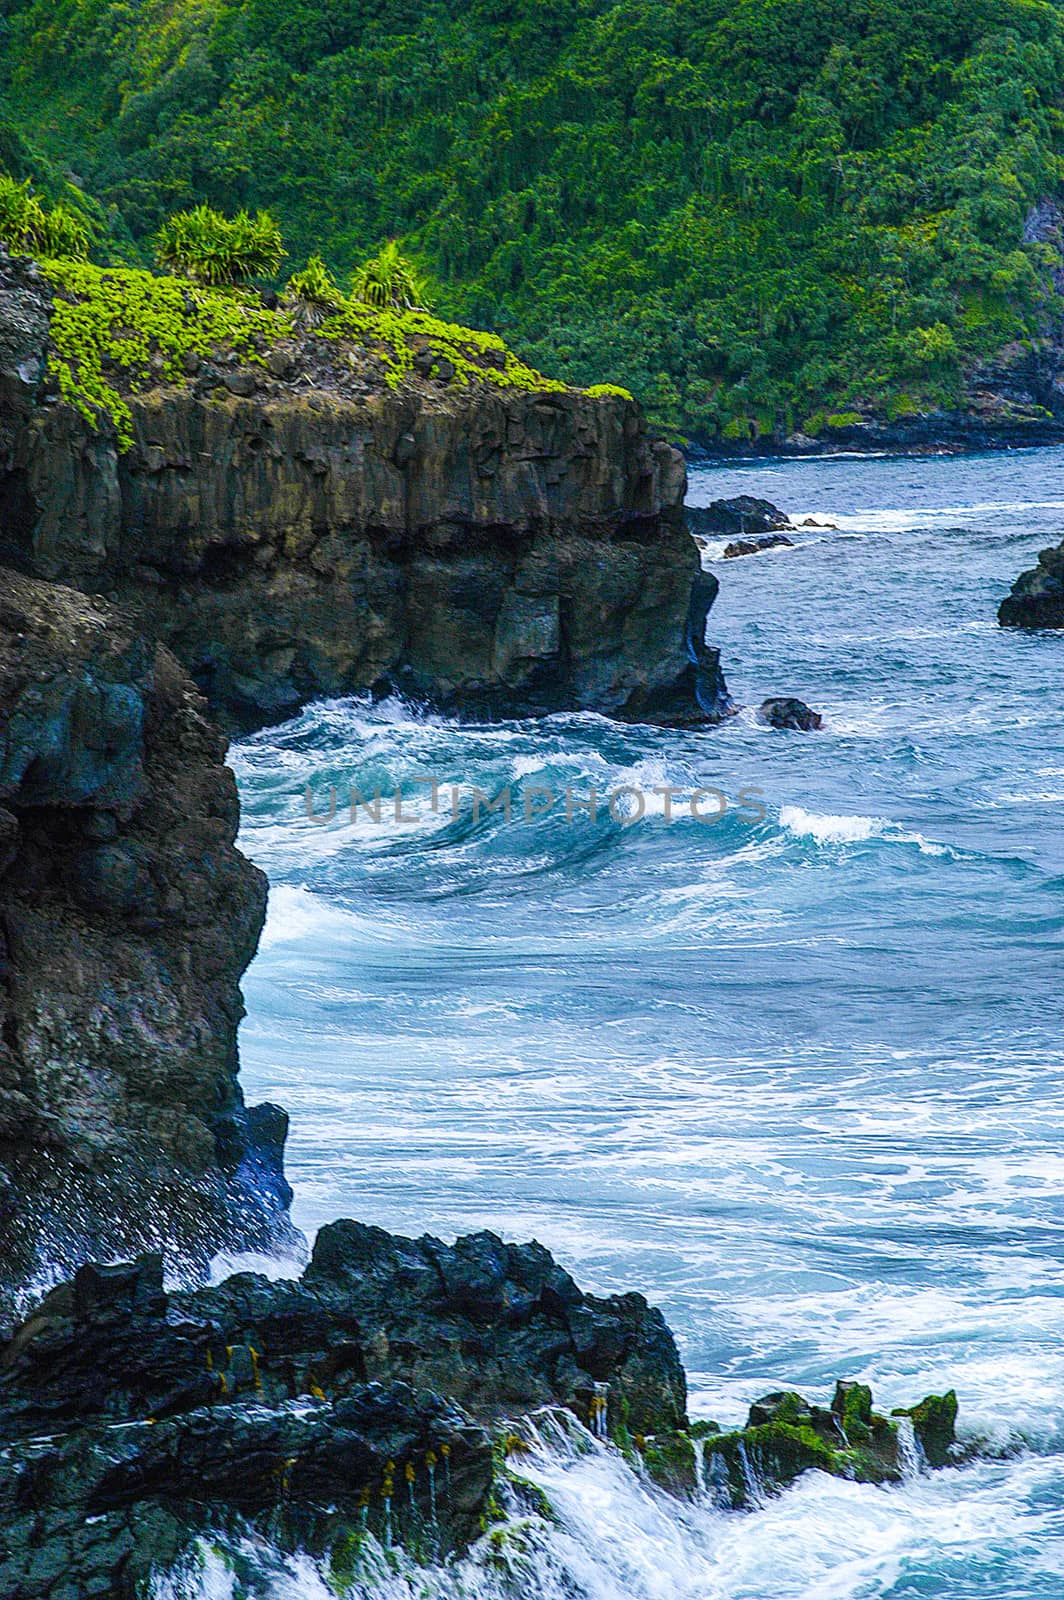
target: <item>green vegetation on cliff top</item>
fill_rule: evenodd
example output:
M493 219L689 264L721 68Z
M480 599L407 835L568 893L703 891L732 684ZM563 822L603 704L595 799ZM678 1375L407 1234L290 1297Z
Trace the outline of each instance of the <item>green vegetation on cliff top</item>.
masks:
M265 365L270 348L298 331L294 313L286 304L270 310L252 290L194 287L181 278L155 275L140 269L103 269L80 260L45 260L42 267L56 296L51 323L53 369L63 394L94 426L109 417L124 449L132 442L131 412L126 396L161 380L182 381L189 358L234 352L247 363ZM502 389L557 392L566 386L533 371L508 350L498 336L448 324L421 310L379 309L339 296L336 305L326 310L311 336L357 349L378 364L383 381L394 388L414 372L416 357L423 356L421 371L461 386L477 381Z
M143 264L165 215L203 200L229 211L266 207L279 219L294 266L318 250L338 281L390 237L432 278L437 303L455 320L498 328L528 361L580 384L607 377L630 385L661 423L727 438L849 414L869 403L892 415L957 397L964 368L1015 338L1035 335L1045 310L1047 246L1022 242L1029 205L1062 184L1064 13L1044 0L522 0L66 0L0 0L8 127L0 127L0 161L60 193L66 179L92 195L103 253Z

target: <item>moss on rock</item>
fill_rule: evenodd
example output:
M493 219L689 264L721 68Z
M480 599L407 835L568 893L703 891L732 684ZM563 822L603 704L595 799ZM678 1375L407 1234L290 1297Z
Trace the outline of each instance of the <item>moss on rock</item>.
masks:
M675 1495L691 1498L698 1490L696 1446L687 1432L676 1431L668 1434L658 1435L645 1440L642 1453L643 1464L648 1475L658 1486Z
M881 1484L901 1481L903 1477L897 1424L873 1410L871 1388L859 1383L839 1382L830 1408L810 1404L794 1391L773 1392L752 1404L746 1427L702 1438L706 1482L720 1503L733 1508L748 1507L787 1486L807 1470L815 1469L860 1482ZM945 1397L930 1396L912 1409L893 1413L912 1417L915 1433L931 1466L944 1466L952 1459L953 1429L957 1411L956 1395L951 1391Z
M955 1391L951 1389L941 1396L931 1395L912 1408L895 1410L891 1415L911 1417L916 1438L922 1449L929 1465L934 1468L939 1468L950 1464L954 1457L955 1435L955 1424L958 1411L958 1403Z

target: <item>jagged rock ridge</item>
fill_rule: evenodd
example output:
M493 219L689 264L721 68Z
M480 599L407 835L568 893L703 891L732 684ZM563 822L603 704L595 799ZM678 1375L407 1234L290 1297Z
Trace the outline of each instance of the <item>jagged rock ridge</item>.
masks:
M492 1424L545 1404L562 1404L589 1421L603 1405L648 1432L685 1423L686 1383L672 1339L660 1315L637 1294L600 1299L584 1294L540 1245L512 1246L485 1232L447 1246L433 1238L408 1241L349 1221L323 1227L302 1280L277 1283L246 1273L212 1289L165 1296L158 1256L115 1268L86 1267L50 1295L0 1352L0 1511L6 1529L0 1588L7 1600L132 1595L156 1564L171 1568L200 1533L244 1528L341 1570L367 1532L434 1557L465 1547L481 1530L505 1445L493 1448Z

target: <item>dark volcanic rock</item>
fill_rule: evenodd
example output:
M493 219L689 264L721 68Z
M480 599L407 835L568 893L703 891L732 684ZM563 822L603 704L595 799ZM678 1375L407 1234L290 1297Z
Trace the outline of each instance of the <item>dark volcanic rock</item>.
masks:
M706 642L708 614L719 592L719 582L713 574L700 570L693 580L683 637L688 664L676 680L664 688L635 695L624 713L633 720L677 726L696 726L719 723L738 709L729 693L721 665L719 649Z
M793 542L783 534L765 534L758 538L733 541L726 546L723 553L724 559L732 559L755 554L768 549L779 547L793 547Z
M796 697L771 697L764 700L759 707L758 716L760 720L775 728L802 731L820 730L823 726L823 718Z
M1064 543L1040 552L1037 566L1021 574L1014 583L1011 592L1002 602L998 611L998 620L1002 626L1032 629L1054 629L1064 627Z
M687 507L688 524L693 534L700 536L737 536L743 539L753 538L791 527L791 522L787 515L769 501L748 495L743 495L729 499L716 500L706 507Z
M746 1426L733 1432L712 1434L702 1439L705 1480L720 1505L733 1509L752 1506L791 1483L810 1468L861 1482L886 1483L901 1481L907 1469L898 1424L873 1411L871 1389L859 1383L839 1382L830 1407L816 1406L791 1391L769 1394L751 1406ZM912 1417L915 1435L929 1467L943 1467L955 1459L956 1396L951 1392L945 1397L930 1396L910 1411L897 1411L892 1415Z
M234 847L239 804L222 737L203 718L203 702L171 656L137 634L107 604L0 569L0 1300L39 1270L70 1269L90 1253L124 1253L156 1242L197 1261L227 1242L266 1242L289 1197L280 1169L281 1112L246 1112L236 1082L236 1032L242 1009L238 980L255 950L264 915L265 879Z
M511 1246L486 1233L445 1245L429 1236L415 1242L346 1221L322 1229L310 1266L300 1281L275 1283L247 1273L214 1288L166 1296L158 1256L115 1268L83 1267L71 1282L53 1291L0 1353L0 1504L7 1554L0 1557L0 1591L11 1600L101 1593L125 1595L156 1559L173 1562L196 1532L245 1521L285 1547L338 1558L365 1529L436 1555L464 1545L477 1533L494 1477L488 1424L544 1404L567 1405L590 1421L605 1396L608 1424L670 1430L685 1424L685 1382L673 1341L659 1313L634 1294L601 1300L584 1294L540 1245Z
M207 393L206 375L130 397L135 444L122 455L108 432L94 432L76 410L16 374L36 374L46 352L47 294L33 302L28 263L0 259L0 379L18 384L21 402L0 421L0 558L31 574L118 599L139 628L168 645L196 679L214 713L231 726L252 727L282 719L310 698L391 685L461 712L490 716L577 707L627 715L638 700L669 691L686 671L683 627L698 562L682 518L686 472L680 452L647 436L641 413L630 400L571 392L527 392L412 378L396 390L367 374L322 372L312 335L293 342L278 371L298 373L290 381L261 370L267 389L257 393L234 371ZM5 336L4 315L19 316Z

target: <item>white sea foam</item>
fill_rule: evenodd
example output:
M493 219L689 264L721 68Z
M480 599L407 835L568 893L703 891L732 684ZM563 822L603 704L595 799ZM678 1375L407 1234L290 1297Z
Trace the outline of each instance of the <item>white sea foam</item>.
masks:
M811 837L821 844L859 842L881 835L887 824L885 819L858 815L826 815L807 811L799 806L789 805L781 808L779 817L780 825L795 835Z
M448 1567L417 1566L398 1545L386 1551L370 1534L347 1592L355 1600L656 1600L836 1600L857 1595L873 1600L898 1592L948 1594L953 1577L992 1565L1002 1586L1010 1582L1001 1551L1012 1548L1014 1564L1034 1585L1044 1585L1064 1573L1064 1561L1051 1539L1056 1487L1053 1464L1029 1459L950 1472L914 1473L900 1486L886 1490L813 1473L751 1513L729 1514L716 1510L706 1497L686 1505L656 1490L612 1449L575 1427L553 1428L544 1421L530 1455L521 1456L521 1474L540 1488L552 1508L550 1521L512 1500L508 1519L476 1544L466 1558ZM267 1600L328 1600L327 1572L304 1556L286 1559L260 1541L243 1540L233 1553L252 1578L251 1594ZM237 1592L224 1539L205 1543L184 1584L158 1581L152 1600L228 1600Z
M266 924L260 942L260 949L266 950L281 944L305 941L320 937L331 938L342 937L350 931L350 915L304 887L279 885L270 891Z

